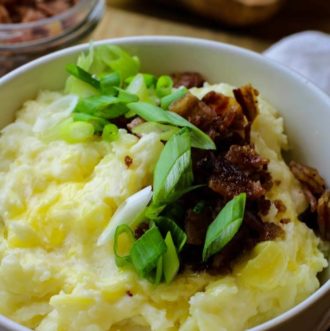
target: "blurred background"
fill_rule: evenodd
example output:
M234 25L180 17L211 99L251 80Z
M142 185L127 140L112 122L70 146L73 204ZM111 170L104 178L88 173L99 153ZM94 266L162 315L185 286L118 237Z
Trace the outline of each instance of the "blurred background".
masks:
M268 48L275 42L284 37L300 31L313 30L330 33L330 0L0 0L0 76L20 65L42 55L47 54L55 50L91 40L141 35L172 35L196 37L220 41L261 52ZM330 50L330 39L328 45Z
M281 38L293 33L306 30L317 30L330 33L330 0L171 0L108 0L107 18L98 31L96 36L108 34L112 36L151 34L169 34L190 36L213 39L226 42L258 51L262 51Z

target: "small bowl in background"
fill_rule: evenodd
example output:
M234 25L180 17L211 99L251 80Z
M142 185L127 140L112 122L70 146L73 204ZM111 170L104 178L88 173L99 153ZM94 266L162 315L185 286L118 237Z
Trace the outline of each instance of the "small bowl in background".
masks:
M104 7L104 0L79 0L77 4L65 11L55 16L27 23L0 24L0 76L29 61L58 49L67 47L81 41L85 38L92 32L103 15Z

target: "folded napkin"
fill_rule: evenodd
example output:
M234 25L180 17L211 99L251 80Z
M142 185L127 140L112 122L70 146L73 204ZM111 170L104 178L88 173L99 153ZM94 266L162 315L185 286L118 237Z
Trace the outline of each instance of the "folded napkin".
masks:
M289 36L281 40L265 51L264 55L277 61L299 72L323 90L330 95L330 35L321 32L313 31L306 31Z

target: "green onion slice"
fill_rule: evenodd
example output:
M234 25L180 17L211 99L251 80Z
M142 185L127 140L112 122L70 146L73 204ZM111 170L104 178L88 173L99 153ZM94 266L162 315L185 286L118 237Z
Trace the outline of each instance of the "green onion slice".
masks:
M119 267L123 267L130 264L131 262L130 254L126 255L120 255L119 250L119 239L122 234L126 234L129 238L132 244L133 244L135 240L133 232L129 226L125 224L120 224L116 229L114 239L114 250L116 265Z
M97 241L97 245L100 246L105 244L110 241L112 241L117 227L122 224L126 224L134 228L141 221L141 217L152 197L152 193L151 186L148 186L129 197L120 205L110 220L108 225L103 232Z
M222 248L228 244L233 238L238 231L242 223L244 215L246 199L246 193L241 193L226 204L215 219L209 226L207 230L206 237L203 250L203 262L207 261L209 257L213 255L222 250Z
M120 76L117 72L113 72L105 75L100 78L100 86L102 93L106 94L115 95L116 93L115 87L119 87L120 85Z
M165 241L167 249L164 255L163 260L164 277L167 284L171 282L174 278L178 272L180 264L177 252L172 237L171 232L168 232L166 236Z
M140 116L140 117L149 122L157 122L165 124L168 124L180 127L187 127L191 129L191 143L192 147L203 149L217 149L214 143L210 137L191 123L179 115L173 112L169 111L165 111L161 108L153 105L149 103L141 102L135 102L127 105L129 109Z
M164 217L160 217L155 220L155 223L159 229L163 236L164 236L169 232L170 232L174 243L177 250L179 252L182 250L187 240L187 236L185 232L172 220L170 218Z
M80 121L87 122L93 125L94 129L94 130L96 133L100 133L102 132L105 125L109 123L108 121L103 118L98 117L83 113L73 113L73 120L76 121Z
M81 99L78 103L74 111L94 115L96 112L101 111L111 105L118 103L119 101L116 97L112 96L102 95L100 96L93 96Z
M160 140L165 141L169 140L172 136L180 130L178 127L170 125L162 124L155 122L145 122L133 128L132 133L141 135L151 133L155 133L159 136Z
M67 142L72 143L77 143L86 142L92 139L94 135L94 128L92 124L85 122L80 122L82 121L73 122L72 120L64 123L60 127L60 134L61 138Z
M146 278L154 268L156 268L160 257L166 252L167 248L163 238L160 232L156 226L153 226L143 234L139 239L135 241L132 247L130 255L132 263L138 273L141 277Z
M108 124L104 126L102 135L102 139L109 142L115 141L119 136L119 131L117 126L113 124Z
M168 95L163 97L161 100L161 107L164 109L168 109L173 102L182 98L188 91L188 89L184 87L181 87L172 93Z
M189 131L187 128L182 129L169 140L165 145L155 167L153 185L154 190L153 203L157 205L173 202L173 197L178 198L176 193L180 190L190 186L193 180L191 156L191 145Z
M173 86L173 81L171 77L167 75L163 75L158 78L156 86L156 93L159 98L162 98L170 94L171 94Z
M100 83L99 80L95 78L88 72L83 69L77 65L73 64L69 64L66 68L69 73L75 77L87 83L97 89L101 88L100 87Z

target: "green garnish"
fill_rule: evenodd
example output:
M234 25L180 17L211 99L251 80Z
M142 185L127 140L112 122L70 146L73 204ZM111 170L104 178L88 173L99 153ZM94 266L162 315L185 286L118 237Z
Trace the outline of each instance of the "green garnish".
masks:
M191 141L191 146L202 149L217 149L214 143L210 137L191 123L179 115L173 112L169 111L165 111L161 108L153 105L149 103L141 102L135 102L127 105L130 110L137 114L142 118L147 121L156 122L182 127L186 127L190 129Z
M153 199L153 203L157 205L162 204L168 204L179 198L182 191L191 185L193 180L191 154L191 145L189 129L183 127L177 134L173 135L164 147L164 148L155 167L153 185L154 192Z
M156 268L159 258L166 252L167 248L163 238L160 232L156 226L153 226L148 230L137 240L134 243L131 250L130 255L132 263L135 269L141 277L145 278L149 275L152 270Z
M93 77L94 76L77 65L73 64L69 64L66 68L69 73L80 80L81 80L92 86L97 89L101 88L100 87L100 81Z
M177 273L179 269L180 264L177 252L172 237L171 232L168 232L165 239L165 242L167 249L164 255L163 260L163 265L165 281L167 284L171 282L173 280Z
M104 126L102 135L102 139L109 142L114 141L118 138L119 134L119 131L117 126L113 124L108 124Z
M173 86L173 81L170 76L166 75L163 75L158 78L156 86L156 95L160 98L162 98L170 94L171 94Z
M125 255L121 255L119 251L119 238L122 234L126 234L127 236L130 240L132 244L133 244L135 240L133 231L131 229L127 224L120 224L116 229L114 237L114 252L117 266L119 267L123 267L129 265L131 262L130 254L129 253Z
M172 220L170 218L164 217L160 217L155 220L155 222L164 237L169 231L171 233L175 246L178 252L181 252L187 240L187 236L185 232Z
M116 93L115 87L119 87L120 85L120 77L119 73L115 72L111 72L113 73L106 74L102 77L100 79L100 84L101 92L107 95L115 95Z
M74 122L69 120L69 121L64 122L60 127L60 135L64 141L71 143L75 143L86 142L92 139L94 134L94 128L92 124L85 122L80 121Z
M168 109L172 103L182 98L188 91L188 89L184 87L182 87L180 88L171 94L163 97L161 100L161 107L164 109Z
M246 199L246 193L241 193L226 204L224 208L220 212L216 218L209 226L207 230L206 237L203 250L203 261L207 261L209 257L215 254L220 251L226 245L230 242L238 231L242 223L244 215Z
M78 121L87 122L93 125L95 134L96 133L100 133L102 132L105 125L109 123L108 121L102 118L84 113L73 113L73 115L72 116L74 121Z
M156 122L145 122L133 128L132 132L135 134L142 134L155 133L159 135L159 139L163 141L167 141L176 133L181 129L177 127L172 125L161 124Z

